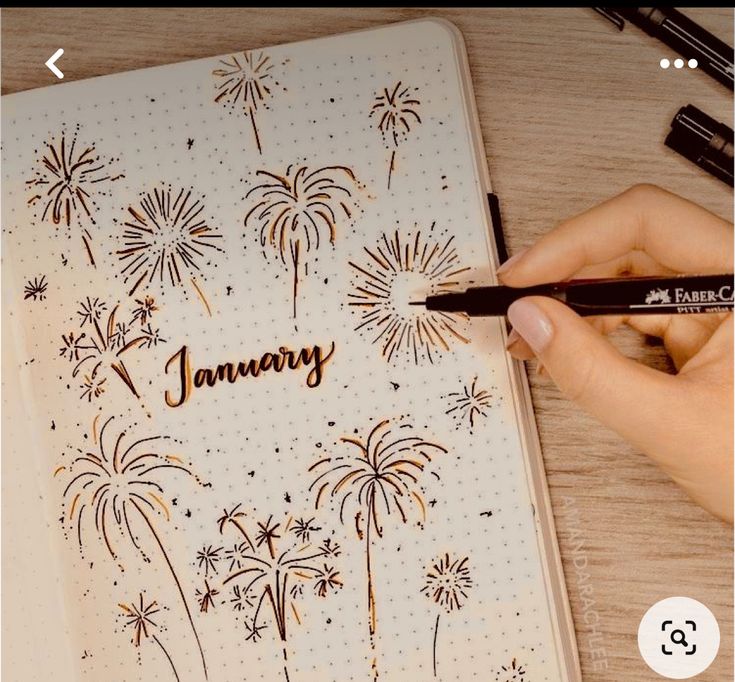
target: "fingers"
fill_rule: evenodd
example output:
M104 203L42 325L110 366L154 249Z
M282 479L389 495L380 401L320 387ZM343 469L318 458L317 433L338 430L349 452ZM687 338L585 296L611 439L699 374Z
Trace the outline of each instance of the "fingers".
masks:
M714 314L692 314L688 315L651 315L631 316L626 319L628 325L647 335L659 337L663 340L665 349L672 359L677 370L681 369L691 358L695 356L708 341L721 323L723 316Z
M563 223L543 237L530 248L507 261L498 271L499 278L509 286L522 286L566 279L588 266L607 263L618 268L620 259L632 259L631 252L644 252L650 259L645 265L650 269L652 260L666 270L697 273L726 272L732 270L733 236L732 225L697 205L655 186L639 185Z
M675 377L661 373L624 357L602 336L574 312L559 302L546 297L528 297L515 302L509 307L508 316L514 328L543 365L546 371L566 396L645 452L654 452L657 439L666 438L666 420L661 418L682 395Z

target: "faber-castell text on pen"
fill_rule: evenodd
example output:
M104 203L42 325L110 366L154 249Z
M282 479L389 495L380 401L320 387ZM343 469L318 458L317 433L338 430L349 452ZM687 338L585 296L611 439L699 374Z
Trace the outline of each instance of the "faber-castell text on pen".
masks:
M190 349L185 345L170 357L165 366L165 373L176 377L179 389L175 392L166 390L164 395L166 403L169 407L179 407L190 398L194 389L205 387L212 387L221 382L233 383L239 379L248 377L256 378L266 371L279 373L285 369L295 371L303 367L312 367L306 376L305 384L310 388L318 387L323 379L324 368L335 352L335 343L332 341L326 352L321 346L316 345L295 351L281 345L277 352L265 352L259 357L233 362L228 362L211 367L196 368L192 373L192 361Z

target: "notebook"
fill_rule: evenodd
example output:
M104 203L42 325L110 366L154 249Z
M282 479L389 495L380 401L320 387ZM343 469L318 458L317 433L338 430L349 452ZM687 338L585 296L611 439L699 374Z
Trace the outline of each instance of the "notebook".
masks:
M504 321L425 311L408 303L426 295L494 281L497 253L488 198L492 196L462 38L452 24L428 19L324 38L58 85L2 97L4 337L3 584L3 670L9 679L257 681L430 680L556 682L580 679L573 631L525 375L504 351Z

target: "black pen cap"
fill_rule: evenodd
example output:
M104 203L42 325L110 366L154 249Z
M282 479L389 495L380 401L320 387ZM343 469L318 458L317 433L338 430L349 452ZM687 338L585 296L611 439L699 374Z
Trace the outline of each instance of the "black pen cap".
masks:
M671 122L671 130L665 141L666 145L721 180L733 187L733 130L726 125L717 121L690 104L681 108Z

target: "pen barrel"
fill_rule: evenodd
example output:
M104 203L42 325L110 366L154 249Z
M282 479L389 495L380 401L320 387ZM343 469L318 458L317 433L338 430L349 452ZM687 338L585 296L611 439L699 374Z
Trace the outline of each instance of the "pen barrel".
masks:
M727 87L732 90L734 84L733 61L733 48L728 45L675 9L667 8L621 8L616 10L624 17L652 36L662 41L687 59L693 58L697 59L698 67Z
M622 315L730 312L733 308L733 276L729 274L672 277L668 278L624 278L600 281L588 280L571 280L566 289L566 304L579 314L585 316L618 314Z

